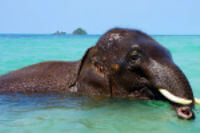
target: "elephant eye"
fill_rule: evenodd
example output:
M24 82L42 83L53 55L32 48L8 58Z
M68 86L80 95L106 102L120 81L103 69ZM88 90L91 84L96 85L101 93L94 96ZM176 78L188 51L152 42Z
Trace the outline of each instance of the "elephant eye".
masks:
M135 51L131 52L130 56L131 60L135 61L140 59L141 57L141 55L137 52L139 51Z
M138 60L141 56L136 54L132 55L131 54L131 59L134 60Z
M138 50L134 50L130 52L127 57L128 69L132 70L136 68L134 67L137 67L141 64L143 59L142 52L141 52Z

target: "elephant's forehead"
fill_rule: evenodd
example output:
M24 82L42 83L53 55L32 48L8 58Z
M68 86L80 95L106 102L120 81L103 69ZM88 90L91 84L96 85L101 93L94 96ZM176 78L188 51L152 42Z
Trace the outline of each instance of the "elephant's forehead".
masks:
M154 59L165 59L163 58L167 59L171 59L171 55L169 51L161 45L158 43L154 41L145 41L138 43L141 45L139 45L144 52L150 57Z
M101 56L102 56L108 59L109 60L121 59L125 57L129 51L133 50L133 46L137 46L143 50L148 56L149 57L151 57L155 59L157 58L158 60L163 58L167 59L171 58L171 56L168 50L167 50L153 39L149 36L137 31L123 30L113 30L115 31L111 31L102 36L96 46Z
M110 42L111 41L115 41L113 40L120 41L123 39L123 35L122 37L119 33L113 33L108 36Z
M97 44L97 46L101 49L105 51L110 50L111 50L116 47L118 47L122 44L123 44L124 39L124 35L123 37L120 33L111 33L107 35L102 38L101 37L100 43Z

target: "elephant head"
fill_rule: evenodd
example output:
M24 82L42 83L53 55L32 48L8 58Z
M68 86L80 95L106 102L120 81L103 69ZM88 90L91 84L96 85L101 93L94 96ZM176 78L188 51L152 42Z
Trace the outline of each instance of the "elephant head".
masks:
M179 117L185 119L191 119L195 117L193 110L194 106L195 99L190 85L186 77L183 73L174 62L169 51L149 36L144 33L137 30L132 30L126 29L116 28L110 30L101 37L95 46L89 49L88 50L83 58L80 66L76 83L78 90L84 94L93 95L105 95L113 97L130 97L134 99L162 100L169 102L176 111Z

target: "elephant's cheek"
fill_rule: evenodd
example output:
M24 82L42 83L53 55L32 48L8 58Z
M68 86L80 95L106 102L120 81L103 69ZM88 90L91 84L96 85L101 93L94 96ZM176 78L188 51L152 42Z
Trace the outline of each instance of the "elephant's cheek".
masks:
M101 73L95 69L93 69L93 70L85 72L83 77L82 77L80 82L83 84L84 84L84 88L91 88L92 90L96 90L103 93L108 93L110 92L109 87L109 81L107 75L106 75L103 73Z

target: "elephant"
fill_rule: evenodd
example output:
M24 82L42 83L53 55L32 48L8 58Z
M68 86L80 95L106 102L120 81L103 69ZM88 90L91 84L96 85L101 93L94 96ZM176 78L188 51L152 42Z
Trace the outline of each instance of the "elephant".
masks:
M11 72L0 77L0 94L11 93L21 93L25 94L34 93L42 93L46 94L53 93L61 93L74 95L91 96L102 96L114 98L118 97L129 98L136 100L159 100L168 102L176 112L178 117L185 119L194 119L195 117L193 110L195 103L199 103L199 99L195 98L193 94L192 89L186 77L179 67L175 64L169 51L151 37L142 31L122 28L113 28L105 33L98 41L95 45L88 49L81 60L72 62L58 61L52 61L39 63Z

